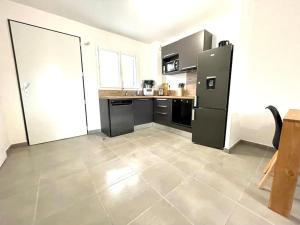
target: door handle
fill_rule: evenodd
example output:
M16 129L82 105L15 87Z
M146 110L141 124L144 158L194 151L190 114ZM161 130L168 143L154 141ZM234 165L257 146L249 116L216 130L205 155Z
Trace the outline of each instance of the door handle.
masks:
M159 112L155 112L158 114L163 115L167 115L167 113Z
M192 121L196 120L195 119L195 109L192 109Z
M195 96L194 101L194 107L197 107L198 105L198 96Z
M194 69L198 67L196 65L192 65L192 66L185 67L180 70L183 71L191 69Z

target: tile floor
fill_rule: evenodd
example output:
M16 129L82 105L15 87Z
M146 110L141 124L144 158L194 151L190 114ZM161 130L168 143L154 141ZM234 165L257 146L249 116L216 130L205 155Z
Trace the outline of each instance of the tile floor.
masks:
M263 167L273 153L269 150L262 149L244 144L238 146L229 154L206 147L192 144L190 140L172 133L154 128L147 128L133 133L113 138L105 138L99 135L90 135L28 147L19 147L10 152L9 157L0 170L0 225L7 225L127 225L235 225L279 225L300 224L300 184L298 187L291 217L287 219L266 208L270 191L270 181L264 190L257 189L256 184L262 174Z

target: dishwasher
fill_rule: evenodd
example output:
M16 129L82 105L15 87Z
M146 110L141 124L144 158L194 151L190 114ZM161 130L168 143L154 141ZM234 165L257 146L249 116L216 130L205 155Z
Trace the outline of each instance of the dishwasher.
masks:
M129 133L134 131L134 124L133 107L132 100L110 100L109 109L110 107L110 136L117 136L123 134Z

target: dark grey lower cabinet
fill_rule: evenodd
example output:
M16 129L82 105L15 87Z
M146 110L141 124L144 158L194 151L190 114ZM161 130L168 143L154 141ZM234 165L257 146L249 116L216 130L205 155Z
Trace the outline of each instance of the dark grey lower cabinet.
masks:
M153 122L153 99L146 98L144 99L134 99L133 102L134 122L134 125L139 125Z
M158 123L163 125L170 126L172 121L172 99L166 99L163 98L159 99L155 99L154 102L154 122Z

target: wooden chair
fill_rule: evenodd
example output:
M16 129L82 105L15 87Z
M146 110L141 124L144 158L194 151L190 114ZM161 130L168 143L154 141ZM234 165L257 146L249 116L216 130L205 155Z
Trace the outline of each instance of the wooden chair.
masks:
M261 188L262 188L268 176L270 176L273 171L274 171L274 167L276 163L278 152L279 145L281 132L282 128L282 119L279 112L278 111L275 107L270 105L271 106L266 107L267 110L268 108L271 112L274 118L275 124L275 131L272 143L275 149L277 149L277 150L270 161L269 161L264 170L264 175L260 181L259 180L258 187Z

